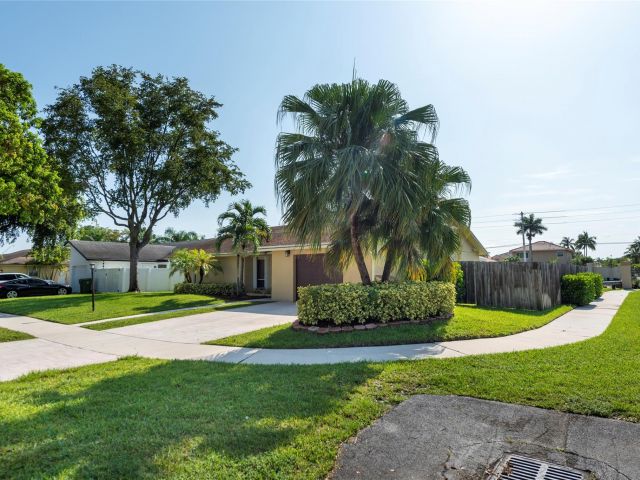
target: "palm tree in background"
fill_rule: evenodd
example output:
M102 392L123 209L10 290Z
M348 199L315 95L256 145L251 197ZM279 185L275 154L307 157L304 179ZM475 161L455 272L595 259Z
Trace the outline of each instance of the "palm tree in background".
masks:
M187 241L201 240L204 239L204 235L199 235L197 232L193 231L178 230L168 226L165 230L163 235L154 238L154 243L175 243Z
M194 249L192 252L195 271L198 271L200 278L199 282L201 285L207 273L212 272L223 272L222 268L217 258L213 254L201 249Z
M632 263L636 264L640 263L640 236L638 236L637 239L632 242L626 250L625 254L632 262Z
M576 240L575 245L575 249L582 251L584 257L587 257L587 251L590 250L595 251L597 243L596 241L597 237L589 235L585 230L583 233L579 234Z
M573 238L569 237L563 237L560 243L560 246L570 250L575 251L575 241Z
M394 83L382 80L374 84L354 78L350 83L315 85L301 98L291 95L284 97L279 109L279 121L289 114L296 124L296 133L280 133L277 140L275 188L284 209L283 220L299 242L318 248L327 234L330 239L327 262L342 265L354 259L363 284L369 284L371 280L364 258L367 251L374 253L373 229L388 220L392 231L400 221L393 218L403 216L408 228L412 226L409 217L420 212L420 201L428 168L437 157L437 151L433 145L418 141L419 131L427 130L433 142L439 125L434 107L430 105L411 110ZM389 252L396 248L389 242Z
M529 262L532 262L532 240L536 235L540 235L548 230L542 223L542 219L537 217L533 214L529 214L528 216L524 216L521 220L515 222L514 225L517 229L517 234L520 235L524 234L528 240L529 246Z
M225 240L231 240L233 249L237 256L237 290L238 294L244 287L245 263L245 256L248 251L255 254L262 243L270 239L271 230L265 219L259 215L266 216L267 212L264 206L253 206L249 200L231 203L226 212L222 213L218 218L219 229L216 244L218 251Z

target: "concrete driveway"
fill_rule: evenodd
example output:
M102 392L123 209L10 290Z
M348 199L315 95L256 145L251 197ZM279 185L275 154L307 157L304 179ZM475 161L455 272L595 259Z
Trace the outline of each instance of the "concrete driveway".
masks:
M206 341L222 338L264 328L293 322L297 315L297 306L293 303L273 302L235 309L211 312L112 329L108 332L116 334L163 341L199 344Z

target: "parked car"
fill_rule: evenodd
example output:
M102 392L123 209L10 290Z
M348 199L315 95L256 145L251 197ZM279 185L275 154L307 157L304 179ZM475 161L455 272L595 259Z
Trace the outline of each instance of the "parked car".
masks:
M30 278L28 275L20 273L0 273L0 282L17 279L24 278L24 279L29 278Z
M72 292L71 286L61 284L56 282L44 280L37 278L30 277L26 278L21 278L0 282L0 298L14 298L26 296L65 295Z

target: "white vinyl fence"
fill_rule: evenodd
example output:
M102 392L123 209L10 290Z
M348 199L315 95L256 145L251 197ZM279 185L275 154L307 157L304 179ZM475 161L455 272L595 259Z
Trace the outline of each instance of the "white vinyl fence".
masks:
M166 291L173 290L174 285L183 281L182 275L179 274L171 276L168 269L146 268L138 268L138 283L140 291ZM129 284L129 268L109 268L105 269L96 269L94 273L95 288L97 292L127 292ZM73 266L71 269L71 285L74 293L80 293L80 287L79 280L85 278L91 278L91 271L89 266Z

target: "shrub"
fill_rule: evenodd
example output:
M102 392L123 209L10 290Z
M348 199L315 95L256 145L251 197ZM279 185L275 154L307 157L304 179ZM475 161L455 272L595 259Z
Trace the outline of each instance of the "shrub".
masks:
M595 288L594 281L587 276L579 274L569 274L563 276L561 280L561 292L562 302L566 304L581 305L586 305L595 299Z
M174 293L179 294L196 294L220 297L236 297L236 283L205 283L201 284L185 283L179 283L174 286Z
M298 316L300 323L308 325L327 324L339 325L372 322L384 323L403 320L420 320L432 317L452 314L455 304L455 286L449 282L434 281L430 282L380 283L365 286L360 284L333 284L303 287L299 287Z
M594 295L595 293L594 299L601 297L604 290L603 278L600 274L591 272L581 272L576 275L589 279L593 283L594 287Z
M464 273L461 264L458 262L453 262L453 274L456 292L456 301L459 302L463 300L466 296L466 287L464 277Z

